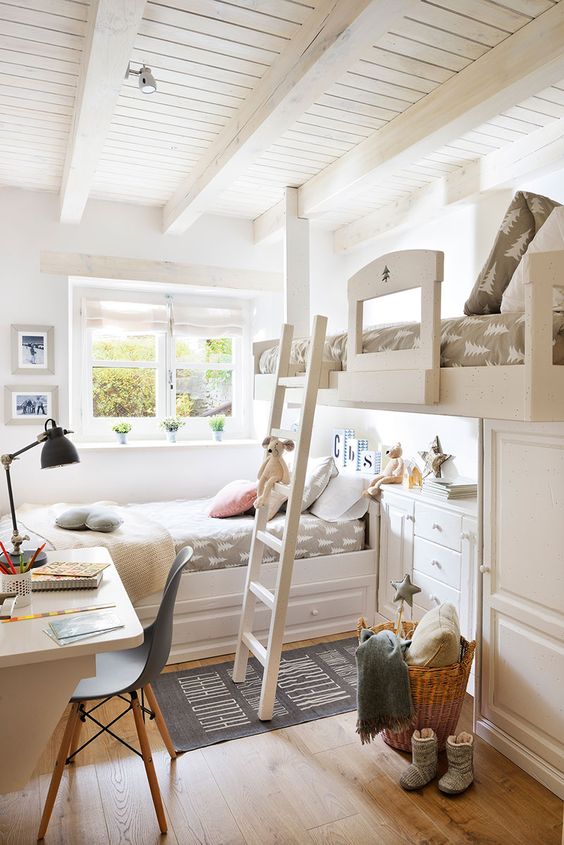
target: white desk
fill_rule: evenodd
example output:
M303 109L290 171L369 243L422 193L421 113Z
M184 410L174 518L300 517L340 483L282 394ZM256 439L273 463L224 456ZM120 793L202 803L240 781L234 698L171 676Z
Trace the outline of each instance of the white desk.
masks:
M101 604L115 604L113 610L124 624L124 628L61 647L43 632L49 620L44 618L4 624L0 623L0 749L3 759L10 764L0 766L0 794L21 789L29 779L77 684L81 679L95 675L97 653L134 647L143 642L143 629L112 562L105 571L98 590L33 591L31 605L18 611L20 615ZM48 553L48 560L102 562L111 562L108 550L99 547Z

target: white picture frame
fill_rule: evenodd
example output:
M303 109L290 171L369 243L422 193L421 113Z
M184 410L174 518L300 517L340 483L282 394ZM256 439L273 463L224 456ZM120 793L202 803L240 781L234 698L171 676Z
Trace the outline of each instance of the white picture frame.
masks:
M12 425L32 424L38 426L49 418L58 419L58 387L53 385L25 385L13 385L5 386L4 392L5 404L5 425Z
M12 373L22 375L43 375L54 374L54 326L47 326L20 324L12 324L11 329L11 345Z

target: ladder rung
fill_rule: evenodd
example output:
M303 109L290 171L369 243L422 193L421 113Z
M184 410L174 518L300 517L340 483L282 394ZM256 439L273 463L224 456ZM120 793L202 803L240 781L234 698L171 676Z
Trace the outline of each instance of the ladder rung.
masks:
M286 377L278 379L278 385L282 387L289 388L300 388L305 387L306 380L305 376L301 376Z
M264 667L266 664L267 654L267 650L251 632L244 632L242 635L242 640L246 646Z
M268 532L263 530L259 530L255 533L258 540L266 545L275 552L280 553L282 549L282 540Z
M268 607L273 610L274 604L274 594L263 585L256 581L251 581L249 585L250 591Z
M297 441L299 437L299 431L286 430L282 429L271 429L271 437L275 437L281 439L286 439L290 440Z

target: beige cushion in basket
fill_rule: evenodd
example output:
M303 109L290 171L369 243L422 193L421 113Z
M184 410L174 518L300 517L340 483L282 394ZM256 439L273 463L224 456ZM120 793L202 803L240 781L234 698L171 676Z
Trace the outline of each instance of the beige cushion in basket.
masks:
M500 312L502 297L526 249L555 207L561 204L541 195L519 191L515 195L504 217L490 253L475 283L471 293L464 307L464 314L469 315L480 315Z
M453 604L445 603L427 612L418 624L414 632L411 645L406 653L406 662L413 666L426 666L430 668L436 668L448 666L458 662L460 658L460 630L457 612Z

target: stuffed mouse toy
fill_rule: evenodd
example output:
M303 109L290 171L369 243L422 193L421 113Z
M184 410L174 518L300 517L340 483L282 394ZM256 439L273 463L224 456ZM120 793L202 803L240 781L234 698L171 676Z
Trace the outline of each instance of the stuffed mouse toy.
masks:
M295 443L291 440L281 440L275 437L268 437L263 440L262 446L267 450L266 458L258 471L258 481L257 498L254 504L257 508L267 504L271 490L276 483L289 484L290 480L290 473L283 457L284 451L292 451Z

